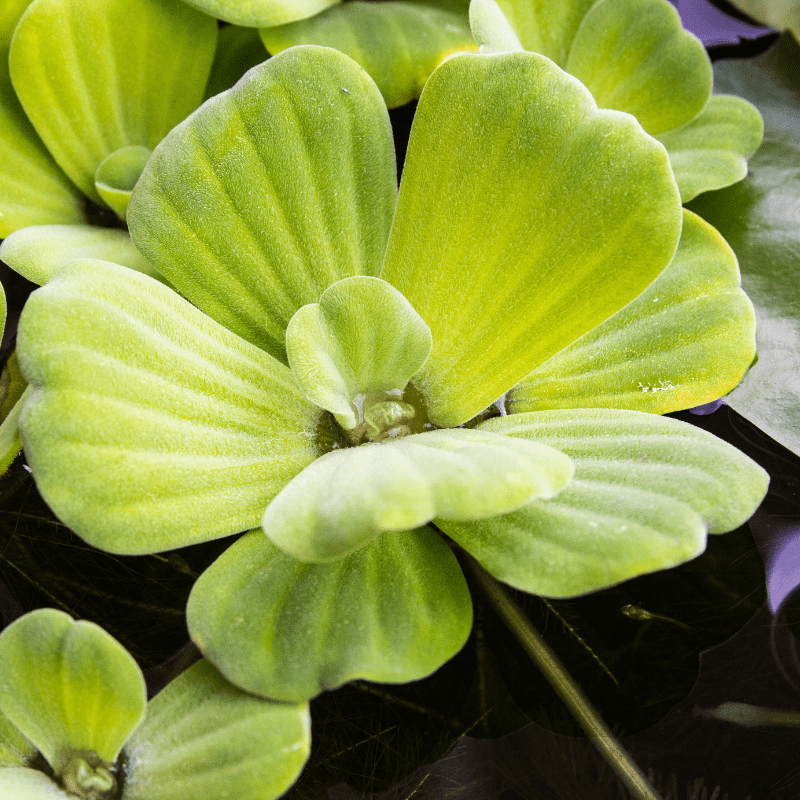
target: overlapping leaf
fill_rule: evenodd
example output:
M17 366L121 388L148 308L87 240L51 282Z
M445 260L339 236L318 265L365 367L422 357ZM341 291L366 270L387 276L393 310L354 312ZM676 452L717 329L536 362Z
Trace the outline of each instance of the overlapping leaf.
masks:
M326 287L344 276L378 274L396 198L396 171L388 113L372 80L348 58L330 49L302 47L276 57L252 71L231 91L217 96L173 131L153 154L132 197L127 214L132 237L149 261L186 297L223 325L280 358L285 358L284 335L289 320L299 307L317 301Z
M98 261L80 261L67 266L28 300L19 327L19 351L23 372L36 389L26 405L21 422L22 440L40 492L61 519L89 542L111 552L136 553L155 552L231 534L257 525L269 500L316 455L314 432L319 411L301 396L287 368L214 322L162 284L131 270Z
M188 3L206 13L232 24L249 27L264 27L282 25L289 22L318 14L340 0L184 0Z
M46 775L42 772L25 768L6 768L0 767L0 796L11 798L15 800L73 800L74 795L68 794L61 789Z
M468 637L472 620L469 590L452 552L433 530L421 529L385 534L376 541L346 557L329 564L305 564L283 554L258 531L251 532L227 550L195 584L187 611L191 635L209 659L233 682L252 692L285 700L299 701L357 678L393 683L415 680L431 673L460 649Z
M622 408L662 414L695 406L721 397L739 382L755 355L755 320L752 305L740 287L740 277L735 255L711 225L686 210L679 249L669 266L642 295L601 325L544 363L512 390L506 404L511 412L521 412L552 408Z
M535 368L638 296L668 264L677 246L681 222L680 201L666 154L629 115L597 110L586 88L544 58L529 52L490 56L459 56L448 61L432 76L421 99L414 123L395 217L382 276L398 288L430 327L435 344L429 360L414 380L426 399L431 420L439 426L455 426L481 411Z

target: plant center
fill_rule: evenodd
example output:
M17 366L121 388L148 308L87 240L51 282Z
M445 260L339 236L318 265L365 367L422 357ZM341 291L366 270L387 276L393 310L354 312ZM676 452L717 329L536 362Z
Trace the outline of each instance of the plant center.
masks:
M61 772L61 780L66 790L85 800L107 800L115 796L117 782L109 764L101 759L98 754L93 751L82 751L73 755Z

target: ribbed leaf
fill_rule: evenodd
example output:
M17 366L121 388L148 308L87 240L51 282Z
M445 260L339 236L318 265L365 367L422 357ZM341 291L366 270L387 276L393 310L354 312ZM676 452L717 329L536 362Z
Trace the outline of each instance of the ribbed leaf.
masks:
M15 271L27 279L39 285L47 283L60 268L74 260L83 259L99 259L121 265L158 279L162 278L134 246L127 231L80 224L76 225L53 225L29 226L8 236L0 246L0 258Z
M211 320L162 284L129 269L97 261L78 261L67 266L28 299L20 322L18 352L23 371L35 388L20 421L25 452L42 495L61 520L95 546L117 553L155 552L231 534L257 525L269 500L315 456L314 431L319 411L302 398L287 368Z
M257 29L228 25L220 29L215 57L205 92L205 100L232 87L248 70L269 58Z
M517 35L496 0L473 0L470 4L470 25L473 36L480 47L480 52L484 54L524 50Z
M318 14L340 0L184 0L191 5L213 16L236 25L251 27L263 27L276 26Z
M456 426L477 414L543 362L638 296L669 263L677 246L681 223L680 201L665 151L629 115L597 110L586 88L543 57L529 52L485 56L454 56L433 74L420 101L414 121L395 219L381 276L397 287L431 328L434 344L431 356L414 381L427 400L431 421L442 427Z
M674 174L681 193L682 202L687 202L699 194L731 185L746 177L748 169L747 161L759 147L763 134L763 122L757 108L741 98L729 95L713 95L699 115L683 126L666 132L657 137L667 149Z
M6 768L0 767L0 797L9 798L16 800L74 800L74 795L65 792L44 773L33 769L25 768Z
M747 521L765 495L769 479L766 472L732 446L693 426L672 419L634 411L579 409L509 415L484 422L479 429L525 437L560 449L575 460L575 478L555 499L534 501L514 513L475 523L437 522L443 530L477 558L497 578L525 591L551 597L570 597L603 588L647 572L668 568L693 558L705 549L706 532L717 533L732 530Z
M535 443L468 429L436 430L380 444L371 444L331 451L315 461L282 490L266 509L261 523L266 534L281 550L305 562L331 561L360 548L385 531L411 530L437 517L452 519L481 519L515 509L536 497L552 497L568 484L573 474L573 465L562 453Z
M234 687L207 661L200 661L178 676L148 704L146 718L126 747L129 765L124 792L124 800L186 800L191 797L206 800L271 800L280 796L296 779L308 757L310 746L310 723L307 705L292 705L261 700Z
M34 745L24 737L14 725L0 712L0 774L4 767L14 767L23 766L36 755L37 751Z
M388 534L359 551L330 564L304 564L280 552L258 531L249 533L225 552L196 582L186 611L191 635L203 652L235 683L252 692L284 700L299 701L358 678L391 683L401 683L422 678L437 669L463 646L471 629L472 613L469 591L456 560L441 538L430 529Z
M16 31L10 53L10 67L13 84L29 118L58 164L85 195L100 203L94 184L95 170L101 161L116 150L129 145L141 145L151 149L200 103L213 58L217 28L213 20L177 0L106 0L100 4L91 0L33 0Z
M261 29L261 37L267 49L272 55L299 44L315 44L334 48L353 58L376 82L388 107L393 108L409 102L419 96L430 74L452 52L476 49L466 18L457 12L431 6L394 0L378 3L370 3L354 0L334 7L317 16L277 28Z
M663 414L713 401L737 385L755 356L755 317L751 302L740 288L740 277L735 255L719 234L707 223L686 210L680 244L672 262L644 293L629 305L526 377L509 395L507 407L513 412L563 408L621 408Z
M0 637L0 709L38 749L58 775L76 752L92 750L110 765L114 762L122 746L144 715L146 698L144 679L135 661L120 644L95 624L83 621L76 622L65 613L52 609L40 609L23 616L6 628Z
M317 301L325 288L337 280L357 274L376 275L380 268L396 199L396 169L388 113L374 84L352 60L332 50L305 46L274 58L248 73L232 90L216 97L170 134L152 156L134 192L127 214L131 235L146 257L191 301L228 328L279 358L285 358L284 339L287 322L299 307Z
M666 0L600 0L586 15L576 33L565 69L583 82L591 92L599 107L625 111L634 115L648 133L655 135L684 124L698 114L706 104L712 88L712 71L710 61L701 42L691 33L683 29L677 10Z
M315 404L332 412L344 430L351 430L364 420L363 395L374 392L402 391L429 356L432 344L430 331L405 298L389 284L376 278L357 276L337 282L323 292L319 302L302 307L293 315L286 332L286 346L289 364L301 390ZM361 408L355 404L361 394Z

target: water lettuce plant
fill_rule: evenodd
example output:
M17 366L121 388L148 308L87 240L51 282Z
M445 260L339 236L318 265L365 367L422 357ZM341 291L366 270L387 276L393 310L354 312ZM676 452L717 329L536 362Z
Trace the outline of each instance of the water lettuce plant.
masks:
M270 702L247 694L230 685L208 661L201 660L182 673L148 703L143 674L130 654L100 627L53 609L38 609L17 619L0 634L0 797L18 800L179 800L189 798L267 800L278 797L294 782L309 755L310 725L307 706Z
M550 0L542 3L531 0L471 0L470 13L472 32L483 53L528 50L546 55L585 84L601 108L619 109L635 115L646 131L661 141L667 150L684 203L700 194L736 183L747 175L747 159L758 149L763 133L762 119L753 105L738 96L711 94L713 78L711 63L700 40L683 28L677 10L666 0Z
M182 296L150 277L96 260L72 262L29 298L19 328L20 363L34 389L22 412L21 435L38 488L57 515L87 542L114 553L154 553L259 527L234 543L196 583L187 608L190 632L207 657L236 685L265 696L297 702L356 677L401 683L429 674L462 647L471 626L470 592L442 530L500 579L525 590L563 598L691 559L704 549L706 533L727 531L747 520L766 492L767 474L735 449L696 428L653 414L714 399L736 384L754 356L752 306L739 288L735 258L717 232L682 208L666 152L629 114L598 110L587 89L544 57L530 53L454 56L432 74L417 109L399 195L387 108L374 82L353 61L335 50L305 45L273 57L177 126L154 151L131 197L127 220L136 246ZM503 395L586 336L605 338L609 354L584 401L503 416ZM674 392L649 380L663 368Z

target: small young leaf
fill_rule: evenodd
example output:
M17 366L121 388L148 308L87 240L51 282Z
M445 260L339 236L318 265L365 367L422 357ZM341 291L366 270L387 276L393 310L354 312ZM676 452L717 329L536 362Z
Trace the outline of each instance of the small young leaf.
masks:
M122 230L79 224L75 225L31 225L13 233L0 244L0 258L16 272L31 281L40 285L47 283L60 268L74 260L87 259L98 259L121 265L158 279L164 280L134 246L127 232Z
M558 448L575 460L575 478L555 499L535 500L512 514L472 523L438 522L440 527L481 562L497 578L523 591L550 597L571 597L604 588L644 573L671 567L697 556L705 548L706 532L719 533L734 529L748 520L764 497L769 480L767 473L733 446L697 428L669 418L634 411L579 409L508 415L482 423L479 429L526 437Z
M353 402L357 395L377 392L402 391L429 356L432 344L430 330L404 297L388 283L373 277L357 276L339 281L324 291L318 303L306 305L297 311L290 321L286 333L286 347L289 364L301 390L315 404L332 412L345 430L353 430L362 420Z
M351 57L374 79L389 109L400 106L418 98L430 74L449 55L455 52L476 49L464 14L432 5L392 0L376 3L353 0L333 7L319 15L277 28L262 29L260 33L266 47L273 55L293 46L311 44L331 47Z
M302 398L287 367L217 324L162 284L131 270L101 261L76 261L63 268L27 301L19 326L18 352L23 372L35 387L19 422L26 454L42 495L65 524L94 545L111 552L135 554L158 552L256 527L269 500L316 455L314 432L320 411Z
M116 214L120 219L125 220L129 200L133 190L151 153L149 148L138 145L132 145L120 149L110 154L98 166L95 175L95 187L99 195Z
M304 564L278 551L259 531L249 533L230 548L196 582L186 611L192 639L229 679L251 692L287 701L300 701L358 678L397 684L416 680L433 672L461 648L469 635L472 621L470 594L457 561L439 535L426 527L415 531L389 533L353 554L329 564Z
M286 324L299 307L317 301L324 290L338 279L359 274L378 275L396 200L396 168L388 113L374 83L354 62L335 50L304 46L281 55L250 71L233 89L215 97L173 131L154 152L134 192L127 213L134 243L183 295L227 328L283 360Z
M558 451L535 442L514 439L487 432L467 429L437 430L404 437L381 444L369 444L330 452L313 462L281 491L265 510L261 525L268 537L285 552L303 561L332 561L361 547L385 531L411 530L437 517L462 520L482 519L518 508L536 497L554 497L571 479L574 469L569 459Z
M270 702L249 695L228 683L208 661L203 660L190 667L164 688L148 705L146 717L125 748L129 760L124 795L125 800L186 800L191 797L206 800L272 800L283 794L296 779L308 757L310 746L310 723L307 706Z
M711 63L701 42L691 33L683 29L678 12L667 0L601 0L590 9L578 28L565 68L587 86L600 108L615 109L633 114L649 134L656 135L682 125L697 115L704 107L711 92L713 77Z
M681 127L666 132L656 137L666 146L672 168L681 193L681 200L685 203L702 193L734 184L747 176L748 160L761 144L763 133L763 122L757 109L744 99L729 95L713 95L699 115Z
M25 615L8 626L0 636L0 709L43 755L58 775L76 751L93 751L109 764L113 764L123 744L142 718L145 712L146 692L143 676L135 661L119 643L93 623L74 620L65 613L52 609L41 609Z
M544 363L509 393L506 406L512 413L558 408L619 408L663 414L696 406L719 398L737 385L755 356L755 318L752 305L740 286L740 277L735 255L715 229L685 209L680 245L670 265L642 295L605 322Z

